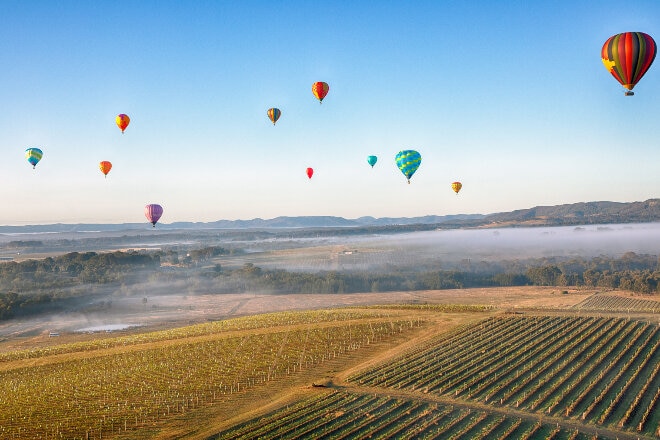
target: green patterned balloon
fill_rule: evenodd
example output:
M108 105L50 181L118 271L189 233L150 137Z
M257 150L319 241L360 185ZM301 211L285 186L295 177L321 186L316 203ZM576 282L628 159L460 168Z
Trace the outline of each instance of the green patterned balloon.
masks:
M421 157L420 153L414 150L404 150L396 154L395 160L398 167L407 179L410 184L410 179L419 167L421 163Z

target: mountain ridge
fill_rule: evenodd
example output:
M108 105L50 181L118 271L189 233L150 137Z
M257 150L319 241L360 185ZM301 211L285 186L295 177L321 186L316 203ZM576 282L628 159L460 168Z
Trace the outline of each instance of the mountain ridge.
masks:
M443 227L492 227L624 223L643 223L660 221L660 199L649 199L644 201L624 202L599 201L535 207L491 214L474 214L430 215L414 217L383 217L379 218L368 216L351 219L335 216L281 216L270 219L255 218L248 220L220 220L209 222L178 222L157 224L157 229L257 229L369 227L422 224L427 225L443 225ZM147 222L112 224L88 223L69 224L63 223L46 224L42 225L0 226L0 233L7 234L65 232L102 232L121 231L146 228Z

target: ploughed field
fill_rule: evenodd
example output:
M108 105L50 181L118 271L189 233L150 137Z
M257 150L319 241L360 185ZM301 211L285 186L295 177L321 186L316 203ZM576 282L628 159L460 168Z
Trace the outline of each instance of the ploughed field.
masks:
M653 299L611 294L595 294L570 306L550 307L545 297L542 308L511 309L469 304L422 304L392 305L258 315L154 332L145 332L0 353L0 438L338 438L589 439L660 438L660 350L659 303ZM557 295L557 304L567 301Z

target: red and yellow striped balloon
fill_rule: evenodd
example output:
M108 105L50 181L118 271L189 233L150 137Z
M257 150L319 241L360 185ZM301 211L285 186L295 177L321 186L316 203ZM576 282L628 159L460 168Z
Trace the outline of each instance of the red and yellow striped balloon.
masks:
M652 37L647 34L640 32L625 32L611 37L605 42L602 48L601 53L602 62L615 79L620 82L625 89L627 89L626 95L633 95L631 91L648 70L655 58L657 51L656 44Z
M321 103L328 93L329 89L329 85L327 83L323 82L315 82L312 86L312 92L314 95L319 101Z

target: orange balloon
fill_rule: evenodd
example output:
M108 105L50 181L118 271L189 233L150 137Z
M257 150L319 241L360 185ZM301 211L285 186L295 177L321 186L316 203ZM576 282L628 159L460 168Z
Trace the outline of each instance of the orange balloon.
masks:
M458 194L462 187L462 183L457 181L451 184L452 189L454 190L456 194Z
M99 163L99 167L102 173L106 176L110 171L112 167L112 166L111 162L107 161L102 161Z
M129 124L130 123L130 119L128 115L124 114L118 114L116 118L116 122L117 126L121 129L122 133L123 133Z
M319 101L321 103L328 93L329 89L329 85L327 83L323 82L315 82L312 86L312 91L314 95Z

